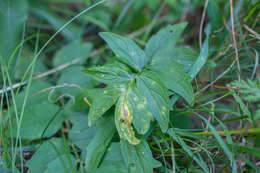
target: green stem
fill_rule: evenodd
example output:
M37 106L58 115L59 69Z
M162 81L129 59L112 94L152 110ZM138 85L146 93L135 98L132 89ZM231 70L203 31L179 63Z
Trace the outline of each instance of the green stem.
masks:
M229 134L232 135L243 135L252 134L256 134L260 133L260 128L253 128L249 129L235 130L234 130L227 132L222 131L218 131L219 135L225 136ZM193 134L196 134L194 135L207 136L211 136L214 134L211 132L198 132Z

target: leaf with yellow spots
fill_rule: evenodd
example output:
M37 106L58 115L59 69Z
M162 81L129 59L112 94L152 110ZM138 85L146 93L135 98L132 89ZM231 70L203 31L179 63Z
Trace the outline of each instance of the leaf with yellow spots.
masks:
M133 117L133 110L129 103L127 99L128 93L129 90L128 90L122 94L119 99L116 106L115 115L115 122L117 130L119 134L120 138L125 139L130 143L134 145L136 145L140 143L140 139L136 138L134 129L132 125Z
M142 85L141 87L137 86L137 84L133 82L131 85L130 85L128 94L126 98L129 105L132 109L133 115L133 124L139 134L144 134L149 130L150 126L150 121L151 121L153 117L148 103L149 102L148 98L144 95ZM138 82L138 77L137 80Z
M115 85L112 85L102 89L90 89L86 91L86 94L91 104L90 109L88 116L88 123L90 127L96 120L97 120L107 111L115 104L118 99L119 98L122 86L114 84Z
M127 81L133 78L133 75L130 70L127 66L117 61L115 61L115 62L107 64L103 66L98 66L90 68L83 70L86 74L97 80L106 84L116 83L123 82Z
M155 76L158 76L158 78L163 79L162 81L166 87L176 93L182 97L191 105L194 100L194 96L193 89L191 84L191 80L190 76L186 73L184 71L184 67L180 64L172 60L168 59L163 60L153 59L149 68L151 71L155 72Z
M139 89L141 94L140 94L146 101L147 113L151 114L158 122L163 132L166 132L168 128L169 118L169 114L170 106L167 89L162 83L160 86L160 82L150 78L149 74L145 74L147 73L145 71L142 75L137 78L136 83L137 88Z

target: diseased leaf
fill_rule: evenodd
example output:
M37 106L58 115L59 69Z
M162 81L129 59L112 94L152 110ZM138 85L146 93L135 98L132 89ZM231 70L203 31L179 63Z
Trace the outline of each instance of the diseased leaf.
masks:
M161 61L154 59L151 64L152 65L148 68L152 71L156 72L155 76L156 75L161 79L165 86L176 93L181 96L190 104L194 101L194 97L193 89L190 82L191 80L189 76L184 72L184 69L182 65L172 60L168 60Z
M160 163L153 158L152 153L150 150L149 146L146 141L142 140L139 145L134 146L134 145L129 144L127 141L123 140L122 139L120 143L121 145L121 151L125 162L128 167L129 172L132 173L153 173L153 168L159 167L160 165Z
M146 55L150 58L152 59L155 57L161 57L161 55L165 54L165 51L169 51L169 50L173 49L173 48L175 44L179 39L179 38L187 24L185 21L184 23L180 23L175 25L170 25L162 29L156 34L152 36L146 45L145 50Z
M123 37L113 33L105 32L101 32L100 35L107 43L112 50L115 54L117 56L118 60L127 64L138 72L140 72L148 62L149 59L146 56L143 50L139 48L139 46L133 41L129 38Z
M143 99L146 105L147 106L143 107L147 109L145 111L148 113L143 115L144 116L150 115L151 116L157 120L163 132L164 132L168 129L169 117L169 99L167 93L167 89L162 85L161 85L156 81L151 79L150 76L151 74L146 73L148 72L143 72L136 80L136 86L140 93L139 92L139 97L141 96ZM142 108L142 103L138 103L134 110L139 110L139 108ZM134 117L137 115L135 112ZM139 116L140 118L141 116L141 112ZM134 124L136 128L135 122L134 120ZM139 122L143 122L141 121L139 120Z
M99 81L107 84L123 82L125 82L132 79L133 77L133 75L130 70L127 66L119 62L115 61L114 63L110 63L103 66L100 66L89 68L82 71L86 73L86 74Z
M128 88L130 87L126 88L124 92L123 91L116 105L115 116L115 122L117 130L121 139L125 139L129 141L131 144L135 145L139 144L140 140L139 139L135 137L135 133L133 127L132 128L133 116L133 111L128 99L127 99L130 89Z
M144 89L139 86L139 82L138 83L132 83L129 85L129 89L128 94L126 97L127 102L129 103L129 109L131 110L133 117L133 124L139 134L145 134L148 130L150 126L150 122L152 118L152 114L149 109L149 105L146 103L149 101L148 98L143 95ZM137 81L140 81L138 80L137 78Z
M115 104L118 99L120 95L120 89L119 85L113 84L115 85L112 85L102 89L92 89L86 90L87 93L87 97L90 96L90 104L91 104L89 113L88 118L88 125L90 126L98 119L108 110Z
M107 115L99 121L97 125L97 130L94 137L93 138L90 143L87 147L87 149L86 162L85 160L86 166L88 171L91 172L96 168L97 168L110 142L113 137L116 130L114 123L114 117L111 115Z

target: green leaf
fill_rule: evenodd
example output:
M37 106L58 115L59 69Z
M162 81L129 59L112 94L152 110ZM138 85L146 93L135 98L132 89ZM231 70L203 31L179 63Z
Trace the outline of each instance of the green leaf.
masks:
M112 85L102 89L92 89L86 90L87 99L89 95L90 97L89 102L90 100L91 105L88 117L89 122L88 123L89 127L90 126L98 119L108 110L115 104L118 99L120 95L120 87L117 85Z
M222 13L220 9L219 3L216 1L209 1L208 3L207 10L207 14L209 18L210 23L212 26L212 28L215 32L215 30L219 30L223 25L223 20L222 22L223 17Z
M127 98L130 91L129 86L128 87L124 89L126 90L122 92L120 97L116 105L115 116L115 122L117 130L121 139L125 139L129 141L131 144L136 145L140 143L140 141L139 139L135 137L135 132L132 126L133 116L133 111L128 99Z
M179 63L183 65L184 67L184 71L187 72L188 72L191 67L195 62L198 57L198 54L189 48L187 47L177 47L164 52L162 52L160 56L165 58L168 57L168 59L174 60L174 61Z
M20 132L20 137L24 139L29 139L31 140L36 139L40 139L43 133L44 133L43 137L49 137L53 135L61 127L63 119L59 112L59 107L46 101L39 104L31 106L26 106L23 117ZM15 132L16 130L16 125L15 127ZM44 132L45 128L47 130ZM51 123L50 125L48 124Z
M129 68L125 65L119 62L115 61L115 62L107 64L103 66L100 66L89 68L82 71L86 73L86 74L99 81L107 84L124 82L132 79L133 77Z
M148 130L150 126L150 122L152 118L152 114L149 109L149 105L146 103L149 102L148 98L143 95L144 89L139 85L143 85L138 83L134 83L132 82L129 86L128 94L127 94L126 98L125 98L128 103L128 108L131 113L132 113L133 117L133 124L139 134L145 134ZM138 78L137 81L139 81Z
M67 94L75 96L81 93L86 89L93 88L96 84L96 82L91 78L87 76L80 72L84 69L83 68L82 66L73 66L75 67L70 67L65 70L64 70L59 79L58 82L57 82L60 87L61 88L57 88L57 93L63 94Z
M45 142L44 142L32 157L27 163L27 167L29 167L28 173L37 173L35 172L52 173L54 169L56 173L70 172L72 171L70 165L72 165L75 169L76 165L76 161L73 156L67 153L66 152L68 146L64 146L66 145L63 141L63 139L54 138Z
M113 33L105 32L101 32L100 35L107 43L117 57L119 61L123 62L128 65L130 66L138 72L140 72L148 62L149 59L146 56L143 50L141 50L137 44L129 38L123 37Z
M146 72L143 72L136 80L136 86L138 91L139 89L139 97L141 96L144 101L145 99L146 106L146 110L147 114L143 114L143 116L148 116L146 115L150 113L158 122L163 132L164 132L168 129L169 117L169 100L167 90L166 88L155 80L151 79L151 77L149 76L153 75ZM139 106L137 101L134 102L138 105L134 108L134 110L138 110L138 109L142 103L138 103L140 104ZM135 121L135 116L138 114L134 113L134 119ZM141 117L141 111L139 117ZM137 126L134 123L135 127Z
M21 36L23 29L23 25L27 18L27 13L28 5L26 0L1 0L0 3L0 39L0 54L5 58L3 59L8 60L16 47L21 41Z
M16 69L14 74L14 78L17 79L22 79L27 69L32 61L34 56L33 53L33 52L26 48L23 48L23 50L20 58L18 62L17 60ZM35 63L35 66L34 75L38 75L42 73L47 71L47 68L43 62L41 58L45 58L44 57L40 57ZM26 76L29 77L29 75Z
M93 173L105 173L103 172L110 173L128 173L127 170L127 168L122 157L121 151L120 148L120 143L118 142L114 143L111 143L111 144L107 150L107 152L99 167L98 168L93 170Z
M94 137L91 141L89 145L87 146L87 150L86 161L85 161L87 168L88 171L91 172L96 168L97 168L110 142L113 137L116 130L114 123L114 117L110 115L106 115L103 119L101 119L99 123L97 125L97 130Z
M163 79L162 81L167 88L173 91L181 96L191 105L194 100L194 95L192 86L190 82L191 80L189 76L184 72L184 67L180 64L172 60L159 60L153 59L151 65L149 68L152 71L157 73L153 74L157 76L161 79Z
M97 10L93 10L91 13L85 14L87 15L82 16L82 20L85 20L87 22L92 23L96 25L105 31L108 31L109 29L110 24L111 26L112 20L112 14L104 9L95 9Z
M28 139L32 140L35 139L39 139L43 136L44 137L49 137L56 133L61 126L64 118L60 113L59 107L57 105L53 104L48 101L48 94L46 91L42 93L40 91L47 88L49 85L40 81L35 81L31 86L29 94L23 115L20 131L20 137L24 139ZM25 92L23 92L18 95L17 101L18 109L19 116L21 116L21 107L24 101ZM13 122L14 128L13 132L17 132L17 126L16 122Z
M86 149L86 148L93 138L97 130L97 127L93 125L92 127L88 127L88 117L85 115L81 115L84 113L80 112L79 111L78 115L76 115L71 112L70 114L71 116L69 120L72 122L73 126L71 130L69 132L69 139L77 146L81 149L83 150Z
M30 3L30 11L35 15L46 20L57 30L63 26L65 23L66 25L67 20L61 17L60 17L51 11L49 7L44 5L40 3L35 3L35 1ZM82 29L76 25L72 24L71 24L65 28L61 31L61 33L64 37L65 38L70 41L73 40L79 40L82 33Z
M170 51L174 46L179 39L181 35L187 24L185 21L184 23L180 23L175 25L170 25L162 29L156 34L152 36L146 45L145 50L146 55L150 58L152 59L155 57L161 57L162 54L165 54L165 51Z
M69 154L69 155L64 154L60 156L47 164L47 167L45 171L43 172L46 173L57 173L72 172L72 169L74 173L76 169L77 160L76 162L76 160L73 156ZM68 162L72 162L73 168L71 168L69 164L71 164Z
M130 144L126 141L125 140L121 140L121 151L125 162L128 167L129 172L132 173L153 173L153 168L159 167L161 165L153 158L152 153L147 142L142 140L140 144L135 146Z
M68 63L76 59L81 58L81 59L79 62L79 64L83 64L86 60L90 54L93 46L92 45L91 43L82 43L82 42L78 40L66 45L56 52L53 61L53 65L56 67L66 63Z

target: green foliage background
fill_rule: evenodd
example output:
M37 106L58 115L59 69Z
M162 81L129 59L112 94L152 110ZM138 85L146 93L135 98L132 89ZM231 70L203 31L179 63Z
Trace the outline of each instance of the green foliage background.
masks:
M235 1L215 0L106 0L0 0L0 63L1 67L0 86L1 109L0 120L0 172L57 173L71 172L110 173L195 172L260 172L260 80L259 72L260 28L259 15L260 3L256 0L239 0Z

